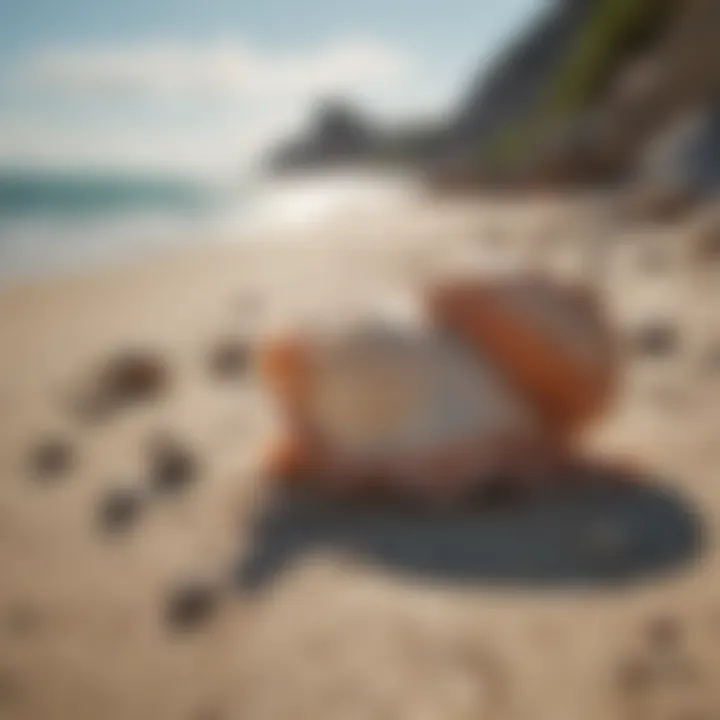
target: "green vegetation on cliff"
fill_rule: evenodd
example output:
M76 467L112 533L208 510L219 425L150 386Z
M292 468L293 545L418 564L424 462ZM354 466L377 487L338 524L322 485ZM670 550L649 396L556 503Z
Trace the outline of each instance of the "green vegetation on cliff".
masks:
M483 168L494 171L512 168L526 159L546 141L550 133L564 122L575 117L589 106L624 60L653 39L665 25L679 5L679 0L598 0L586 22L573 40L559 69L549 81L534 111L527 116L515 120L504 127L480 147L477 160Z

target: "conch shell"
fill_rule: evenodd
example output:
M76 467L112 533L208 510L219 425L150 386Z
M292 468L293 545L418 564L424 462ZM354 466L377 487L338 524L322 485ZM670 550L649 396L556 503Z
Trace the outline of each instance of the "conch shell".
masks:
M615 370L613 340L599 308L588 293L532 276L509 281L477 280L451 281L428 288L423 299L426 326L366 326L326 335L286 336L269 343L262 353L263 374L284 418L284 435L268 458L268 471L285 482L306 484L341 494L380 493L447 500L462 498L489 477L538 477L563 461L580 431L603 412L614 392Z

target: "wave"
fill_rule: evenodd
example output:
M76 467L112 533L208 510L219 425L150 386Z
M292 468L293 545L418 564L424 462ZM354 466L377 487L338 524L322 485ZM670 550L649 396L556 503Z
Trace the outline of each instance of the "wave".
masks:
M214 189L195 180L169 177L94 172L26 171L0 171L0 220L45 216L96 216L133 211L166 210L192 213L206 209L218 200Z
M111 173L0 171L0 281L69 271L120 262L173 248L220 241L238 242L259 231L305 227L349 208L373 207L406 194L411 185L406 177L350 172L317 173L288 180L275 180L247 177L217 180ZM263 238L274 235L262 232Z

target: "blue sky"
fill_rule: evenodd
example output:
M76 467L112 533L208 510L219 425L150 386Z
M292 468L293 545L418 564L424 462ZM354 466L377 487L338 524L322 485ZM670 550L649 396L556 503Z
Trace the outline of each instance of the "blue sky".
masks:
M458 99L470 76L503 45L505 38L523 26L545 3L537 0L264 0L0 0L0 164L113 165L221 170L249 160L275 137L302 126L313 99L331 94L345 95L388 122L417 114L436 114Z

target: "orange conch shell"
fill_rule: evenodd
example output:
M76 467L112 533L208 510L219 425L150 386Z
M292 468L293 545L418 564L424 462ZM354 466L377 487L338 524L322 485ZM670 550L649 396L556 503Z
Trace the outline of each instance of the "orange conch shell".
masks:
M611 339L593 302L577 292L533 279L513 282L451 282L429 289L424 307L430 327L361 328L330 336L286 338L268 347L263 355L266 378L284 413L287 436L277 445L268 465L272 472L285 478L341 491L387 489L441 496L461 496L480 476L553 463L584 424L599 415L612 393L614 366Z

